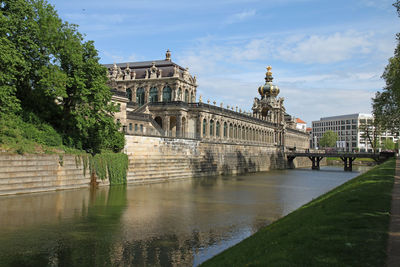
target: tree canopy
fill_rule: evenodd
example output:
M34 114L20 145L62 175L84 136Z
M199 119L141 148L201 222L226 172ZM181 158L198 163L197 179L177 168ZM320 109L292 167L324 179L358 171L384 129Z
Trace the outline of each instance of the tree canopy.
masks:
M386 86L384 87L382 92L377 92L373 101L373 111L375 118L384 130L389 130L394 133L398 133L400 130L400 32L397 35L397 46L394 52L394 56L390 58L388 63L382 76L386 83ZM393 5L395 6L400 17L400 1L396 1Z
M330 130L327 130L322 137L319 142L320 147L334 147L336 146L336 142L338 139L338 134Z
M124 135L118 131L119 127L114 121L113 113L118 111L118 107L111 102L112 93L107 85L106 68L99 63L98 53L94 46L93 41L85 41L83 36L78 31L76 25L64 22L59 18L55 9L44 0L0 0L0 115L32 113L39 117L42 121L49 123L63 136L63 142L67 145L96 153L103 149L121 150L124 145Z
M380 139L381 132L382 134L380 123L376 120L370 120L368 119L364 121L366 122L361 122L359 126L360 136L361 137L365 140L367 148L369 143L370 147L371 148L372 148L374 152L378 152L377 151L379 147Z

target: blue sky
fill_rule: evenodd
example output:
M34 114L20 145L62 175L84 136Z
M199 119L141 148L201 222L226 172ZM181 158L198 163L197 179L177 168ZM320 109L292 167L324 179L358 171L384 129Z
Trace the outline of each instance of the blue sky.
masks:
M83 1L71 0L50 0L63 20L80 25L78 30L86 35L86 40L94 40L101 58L101 63L107 63L164 59L166 49L172 50L172 60L182 66L187 67L192 75L196 75L198 83L198 95L203 95L203 101L209 99L225 105L236 105L245 110L250 110L258 87L264 83L266 66L271 65L275 83L281 88L280 96L284 97L287 112L306 121L310 125L312 120L317 120L322 117L353 113L371 113L371 99L376 91L384 88L384 81L380 78L396 44L395 34L400 31L400 20L392 4L395 0L339 0L335 1L321 0L271 0L267 1L247 0L182 1L90 0Z

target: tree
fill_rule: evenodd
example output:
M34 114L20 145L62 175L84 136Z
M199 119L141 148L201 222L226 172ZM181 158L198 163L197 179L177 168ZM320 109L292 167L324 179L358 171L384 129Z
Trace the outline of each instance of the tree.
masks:
M338 139L338 134L330 130L328 131L326 131L322 137L319 142L319 145L322 147L334 147L336 146L336 142Z
M369 143L375 154L376 153L378 148L379 148L379 137L381 133L380 123L376 120L369 119L365 119L365 121L364 122L360 122L359 129L360 133L360 137L364 138L366 145Z
M395 148L395 144L391 138L386 138L383 143L382 146L383 149L388 150L394 150Z
M376 120L381 126L384 130L388 130L394 133L398 133L400 130L400 32L397 35L397 47L395 48L394 55L389 61L382 76L386 83L386 85L382 92L377 92L373 101L373 112ZM400 1L396 1L393 5L395 6L400 17Z
M107 84L106 68L101 65L93 41L84 41L83 37L77 30L77 26L61 21L53 7L43 0L5 0L0 2L0 46L2 52L0 56L0 112L7 113L14 113L22 109L34 113L44 121L54 126L62 135L65 144L96 153L103 149L121 150L124 145L124 135L118 131L120 126L114 122L113 114L119 110L111 101L112 94Z

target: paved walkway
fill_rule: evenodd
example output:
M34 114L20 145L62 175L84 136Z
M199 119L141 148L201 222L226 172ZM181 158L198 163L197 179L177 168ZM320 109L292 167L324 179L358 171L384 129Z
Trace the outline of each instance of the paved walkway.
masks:
M390 221L389 232L388 249L387 254L388 252L387 267L400 267L400 157L398 157L396 161L396 168L394 185L392 193L391 216Z

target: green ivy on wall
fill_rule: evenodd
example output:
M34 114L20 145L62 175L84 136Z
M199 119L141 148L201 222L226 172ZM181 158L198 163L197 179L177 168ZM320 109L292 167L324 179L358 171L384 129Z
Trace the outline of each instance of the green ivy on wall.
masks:
M96 175L99 179L104 180L108 178L111 185L126 184L127 182L128 156L122 153L101 153L94 156L89 154L76 156L76 161L78 157L79 162L82 158L83 168L83 174L86 175L86 171L89 167L90 174L94 171Z

